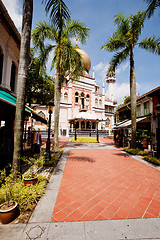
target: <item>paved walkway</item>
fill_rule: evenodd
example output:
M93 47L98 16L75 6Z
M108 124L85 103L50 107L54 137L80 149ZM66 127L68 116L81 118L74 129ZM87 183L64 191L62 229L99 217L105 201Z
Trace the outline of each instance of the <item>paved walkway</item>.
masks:
M86 221L115 219L144 218L158 218L160 215L160 173L159 171L124 154L111 147L103 146L103 149L95 149L95 145L91 144L86 147L89 149L85 149L87 144L76 144L76 147L81 149L71 149L75 145L70 144L69 156L65 167L61 184L58 196L53 213L52 222L65 221ZM110 145L108 146L112 146L111 141L103 139Z
M56 240L119 240L124 239L137 240L160 239L160 175L159 168L155 168L135 157L131 157L114 147L113 142L103 138L101 144L76 144L68 143L67 148L65 146L68 139L61 139L62 146L65 147L62 157L54 173L51 177L44 196L41 199L31 217L28 224L16 224L0 225L0 239L7 240L41 239Z

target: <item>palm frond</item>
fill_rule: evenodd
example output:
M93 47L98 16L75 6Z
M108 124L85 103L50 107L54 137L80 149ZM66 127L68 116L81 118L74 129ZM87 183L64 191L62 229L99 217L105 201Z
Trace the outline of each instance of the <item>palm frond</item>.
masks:
M128 31L129 33L130 29L129 19L124 17L125 16L121 13L118 14L114 16L114 21L117 26L117 32L116 32L118 36L122 37L123 36L127 34Z
M140 47L144 49L148 50L153 53L160 55L160 38L156 39L156 38L151 36L151 37L143 39L139 44Z
M129 17L130 25L130 32L132 36L133 41L131 41L135 44L138 40L139 36L141 33L141 31L144 26L144 22L146 18L146 11L142 12L138 11L140 12L138 12L134 15L132 15Z
M39 49L43 49L44 47L44 43L46 39L53 40L51 41L56 40L58 39L58 35L56 30L55 28L51 28L53 27L48 23L44 21L45 22L40 21L36 26L35 28L32 32L32 40L35 47L35 48Z
M56 28L61 29L65 26L65 22L69 20L70 20L70 13L68 8L64 2L63 0L43 0L42 2L46 3L45 4L45 10L47 14L50 12L50 19L55 26Z
M120 52L118 52L114 55L109 64L108 73L109 74L111 72L115 72L116 68L117 70L118 65L120 65L125 59L126 61L126 59L129 55L129 49L128 47L126 48Z
M67 38L64 37L61 42L61 46L57 46L55 50L55 56L52 62L52 67L56 65L57 72L58 72L60 76L65 76L65 73L69 70L70 78L75 79L77 80L79 76L83 73L84 69L80 54L76 51L72 45L71 41Z
M160 0L143 0L145 1L149 4L147 10L147 17L149 18L153 15L155 10L159 7L160 7Z
M48 60L49 54L55 49L55 45L47 44L49 45L47 45L42 49L41 50L39 53L38 60L41 67L45 67Z
M125 42L123 41L123 37L122 40L119 36L118 38L114 33L112 36L112 37L109 38L107 43L102 46L101 49L104 49L110 51L110 52L119 50L120 49L125 47Z
M85 43L87 38L89 37L90 29L83 23L77 20L72 20L67 23L66 29L64 29L64 35L65 35L69 38L73 37L77 35L79 40L82 44Z

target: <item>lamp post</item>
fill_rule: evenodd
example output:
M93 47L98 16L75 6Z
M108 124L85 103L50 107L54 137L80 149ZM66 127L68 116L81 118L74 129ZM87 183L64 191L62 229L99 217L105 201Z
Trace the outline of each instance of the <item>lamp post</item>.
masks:
M50 139L50 135L51 121L51 115L53 112L53 110L54 104L52 100L50 100L48 106L49 120L48 134L48 138L46 144L46 152L48 152L49 156L49 160L51 160L50 143L51 145Z
M158 119L158 127L156 133L157 147L157 158L159 158L160 156L160 104L158 103L155 109L156 115Z
M98 129L98 118L97 120L97 142L99 142L99 138Z
M77 136L76 127L76 122L77 122L75 118L75 142L77 140Z

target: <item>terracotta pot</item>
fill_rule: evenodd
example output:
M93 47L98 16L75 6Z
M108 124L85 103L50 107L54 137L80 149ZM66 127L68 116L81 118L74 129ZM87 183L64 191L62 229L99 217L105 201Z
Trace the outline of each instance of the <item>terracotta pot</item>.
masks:
M12 221L15 217L17 209L17 203L15 202L13 202L15 205L11 207L7 208L9 209L3 210L2 211L1 207L6 204L6 202L0 205L0 219L2 223L2 224L6 224Z
M30 179L28 179L24 177L23 178L23 179L25 186L28 186L36 184L38 180L38 176L35 177Z

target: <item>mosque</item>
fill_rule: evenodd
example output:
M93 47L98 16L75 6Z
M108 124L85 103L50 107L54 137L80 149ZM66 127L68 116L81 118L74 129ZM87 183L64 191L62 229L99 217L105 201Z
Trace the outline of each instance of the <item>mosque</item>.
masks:
M75 49L80 53L85 70L83 74L78 81L73 81L67 77L65 82L62 87L61 92L60 110L59 131L59 136L70 136L76 127L77 131L82 133L91 131L95 132L98 126L99 132L110 134L113 128L114 122L114 112L117 102L114 95L114 84L116 80L114 73L106 77L106 82L108 86L107 96L105 93L105 86L103 82L103 87L102 92L99 92L99 87L95 80L94 73L94 67L92 76L89 74L91 66L91 61L87 53L80 49L77 43L76 44ZM37 113L46 118L48 118L48 114L46 106L38 106L35 108ZM34 127L36 129L46 130L46 126L41 123L35 122ZM54 121L53 123L54 116L52 113L51 128L54 129Z

